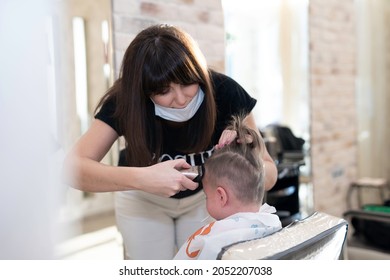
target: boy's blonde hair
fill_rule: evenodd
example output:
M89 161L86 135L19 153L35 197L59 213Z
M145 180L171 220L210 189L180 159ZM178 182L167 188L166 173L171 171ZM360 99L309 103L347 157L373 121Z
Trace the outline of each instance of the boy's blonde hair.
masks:
M233 192L237 198L244 203L261 203L264 195L264 167L262 159L262 154L264 150L264 143L259 135L259 133L250 128L243 123L243 116L235 116L227 129L237 131L237 138L229 144L220 149L216 150L210 158L205 162L205 174L212 185L216 185L218 181L223 179L229 181Z

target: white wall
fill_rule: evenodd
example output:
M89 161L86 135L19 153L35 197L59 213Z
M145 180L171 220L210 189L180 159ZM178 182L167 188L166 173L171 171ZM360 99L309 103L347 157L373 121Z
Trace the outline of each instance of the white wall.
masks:
M56 194L58 189L57 180L55 173L56 165L51 165L49 157L51 145L49 132L48 89L48 81L47 77L49 61L46 27L46 15L48 11L48 2L43 0L37 1L1 0L0 5L0 130L0 189L0 259L48 259L53 258L53 246L55 239Z

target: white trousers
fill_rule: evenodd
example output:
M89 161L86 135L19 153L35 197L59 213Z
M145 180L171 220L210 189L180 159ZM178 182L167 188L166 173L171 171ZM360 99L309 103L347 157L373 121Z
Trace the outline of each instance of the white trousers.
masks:
M204 192L200 191L194 195L182 199L166 198L140 191L127 191L125 192L117 192L115 196L116 219L118 228L122 236L123 240L126 259L147 260L154 260L173 259L178 249L196 230L212 221L207 212Z

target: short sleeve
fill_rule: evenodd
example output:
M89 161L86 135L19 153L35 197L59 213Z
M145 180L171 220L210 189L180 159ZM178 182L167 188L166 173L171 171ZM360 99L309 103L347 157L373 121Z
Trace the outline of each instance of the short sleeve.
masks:
M108 99L103 104L100 109L95 116L95 119L98 119L104 122L114 129L120 136L124 134L119 129L118 121L114 116L115 109L116 105L113 99Z
M218 116L219 121L225 124L230 121L233 115L246 115L250 113L255 106L257 102L257 100L249 95L247 91L238 83L233 79L225 75L218 73L213 73L213 78L219 117Z

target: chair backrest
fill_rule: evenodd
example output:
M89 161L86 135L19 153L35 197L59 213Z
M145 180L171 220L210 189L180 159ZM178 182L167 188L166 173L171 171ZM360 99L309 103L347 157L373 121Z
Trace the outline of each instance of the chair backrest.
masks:
M317 212L304 219L294 222L277 232L265 237L258 239L236 243L223 248L217 259L230 260L245 259L245 260L268 259L290 259L294 260L303 259L343 259L344 246L347 235L348 227L347 221L321 212Z

